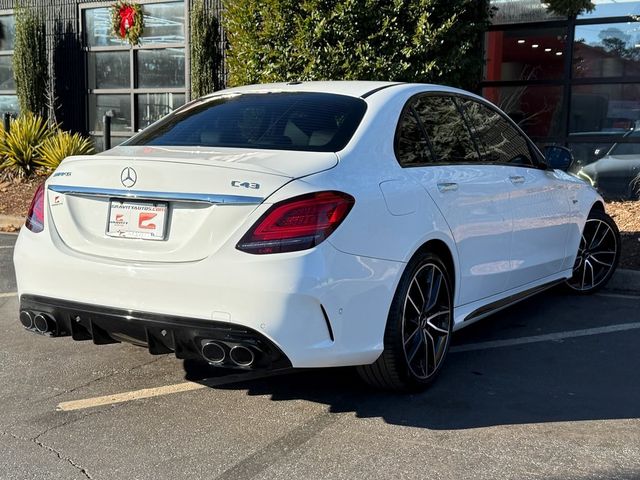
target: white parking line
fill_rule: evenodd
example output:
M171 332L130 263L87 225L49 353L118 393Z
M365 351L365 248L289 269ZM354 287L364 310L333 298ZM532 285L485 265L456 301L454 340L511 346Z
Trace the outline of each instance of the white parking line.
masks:
M219 386L267 377L271 377L289 373L290 370L284 369L283 370L263 371L235 374L200 380L203 383L187 382L152 388L137 390L115 394L84 399L80 400L63 402L58 404L56 411L72 411L126 402L141 399L162 396L176 393L192 391L215 386Z
M192 382L184 382L184 383L169 385L161 387L144 389L117 394L91 398L74 401L62 402L57 406L56 410L61 411L70 411L120 403L146 398L196 390L207 387L204 385Z
M620 324L593 328L553 333L541 335L493 341L476 343L456 346L449 349L452 353L473 351L490 349L548 341L556 341L571 338L611 333L636 329L640 329L640 322L634 322L632 323Z
M12 249L15 247L11 246L0 246L0 249Z
M4 293L0 293L0 298L4 298L13 297L17 296L19 294L16 292L8 292Z

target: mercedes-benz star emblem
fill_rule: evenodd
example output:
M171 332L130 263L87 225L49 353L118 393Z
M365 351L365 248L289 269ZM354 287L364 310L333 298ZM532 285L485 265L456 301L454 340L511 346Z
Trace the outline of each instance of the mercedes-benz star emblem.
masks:
M130 188L136 184L137 180L137 173L132 167L127 167L122 170L121 175L121 182L125 187Z

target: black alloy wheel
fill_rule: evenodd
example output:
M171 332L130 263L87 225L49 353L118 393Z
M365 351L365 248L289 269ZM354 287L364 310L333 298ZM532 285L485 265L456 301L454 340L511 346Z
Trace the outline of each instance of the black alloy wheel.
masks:
M619 262L621 239L617 226L611 217L602 211L592 211L585 224L573 269L573 276L566 283L570 290L580 294L590 294L602 288L612 276Z
M453 324L453 288L447 268L438 256L431 253L421 253L410 262L401 280L391 306L384 338L384 351L375 363L357 368L359 373L366 382L378 388L409 391L421 390L427 387L439 373L448 351Z

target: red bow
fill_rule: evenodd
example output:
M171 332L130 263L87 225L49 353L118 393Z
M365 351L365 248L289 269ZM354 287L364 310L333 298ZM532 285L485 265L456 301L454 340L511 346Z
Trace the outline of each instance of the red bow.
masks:
M127 31L133 26L135 17L135 10L129 6L125 6L121 8L119 13L120 17L120 35L123 39L125 36Z

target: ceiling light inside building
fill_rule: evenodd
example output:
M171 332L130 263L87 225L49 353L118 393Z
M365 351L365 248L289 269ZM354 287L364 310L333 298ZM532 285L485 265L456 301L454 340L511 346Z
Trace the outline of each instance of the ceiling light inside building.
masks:
M539 44L532 44L532 48L538 48L539 46Z
M551 50L551 48L545 48L545 52L550 52Z
M525 40L523 39L519 39L517 42L520 44L524 44L525 42Z
M555 53L557 56L561 56L562 54L562 52L557 52Z

